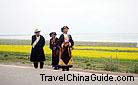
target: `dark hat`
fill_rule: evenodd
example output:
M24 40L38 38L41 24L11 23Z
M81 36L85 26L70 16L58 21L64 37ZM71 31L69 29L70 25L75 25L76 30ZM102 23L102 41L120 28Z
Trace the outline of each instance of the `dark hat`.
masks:
M51 38L52 34L55 35L57 35L56 32L52 32L49 34Z
M61 28L61 31L62 33L65 28L69 29L68 26L64 26Z

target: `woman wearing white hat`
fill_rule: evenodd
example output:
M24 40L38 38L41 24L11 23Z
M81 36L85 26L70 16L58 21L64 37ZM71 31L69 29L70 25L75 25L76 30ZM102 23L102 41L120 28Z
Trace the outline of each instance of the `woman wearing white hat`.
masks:
M31 42L32 47L30 59L30 61L34 63L34 67L37 68L38 68L38 62L40 62L40 69L42 69L44 64L45 58L45 56L43 48L45 45L45 40L43 36L41 35L40 34L40 30L38 29L36 29L34 33L36 34L32 36L32 44Z

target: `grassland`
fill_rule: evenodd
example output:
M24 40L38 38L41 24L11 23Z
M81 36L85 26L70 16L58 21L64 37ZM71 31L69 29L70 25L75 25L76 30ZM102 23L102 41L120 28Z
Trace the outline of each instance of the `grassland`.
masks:
M74 56L73 61L74 59L74 66L73 66L74 68L87 69L91 70L104 71L122 72L125 73L138 73L138 60L120 60L109 58L90 58ZM17 64L15 63L22 64L31 64L31 62L30 62L28 57L29 57L30 54L26 53L22 53L10 52L0 52L0 63L4 63L9 64L13 63ZM51 61L52 63L51 56L51 55L46 54L46 58L45 65L51 66Z
M77 68L99 70L114 71L121 72L125 72L138 73L138 48L134 47L117 47L99 46L90 46L85 45L81 46L75 46L73 49L73 53L74 67ZM8 44L2 43L4 41L0 41L0 63L15 63L17 62L25 64L28 63L30 64L30 62L28 58L30 54L31 48L31 46L25 43L27 42L23 41L20 41L19 45L17 42L17 41L11 45L12 39L10 43L7 39L8 43L7 41ZM44 48L46 57L46 61L45 64L47 65L51 65L51 51L48 46L47 44Z

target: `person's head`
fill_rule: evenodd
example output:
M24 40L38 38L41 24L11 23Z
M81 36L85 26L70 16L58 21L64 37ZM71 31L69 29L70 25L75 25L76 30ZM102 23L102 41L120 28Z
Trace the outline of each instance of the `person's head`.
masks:
M52 32L48 35L50 35L50 37L55 38L57 34L55 33L57 32Z
M61 28L61 31L66 34L68 33L69 28L67 26L63 26L63 28Z
M36 36L40 36L40 30L38 29L36 29L34 33L35 33Z

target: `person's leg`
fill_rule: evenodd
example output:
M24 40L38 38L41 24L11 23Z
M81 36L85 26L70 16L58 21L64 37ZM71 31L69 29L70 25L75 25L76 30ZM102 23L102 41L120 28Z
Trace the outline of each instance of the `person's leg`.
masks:
M59 57L57 55L55 58L55 67L54 65L55 68L53 69L58 70L59 68L59 64L58 66L59 62Z
M54 59L52 55L52 66L54 69Z
M44 62L42 62L44 61L40 62L40 69L43 69Z
M69 67L68 68L67 66L66 71L69 71Z
M54 60L54 66L55 68L53 69L58 70L59 68L59 64L58 66L59 62L59 50L57 50L56 49L55 54L53 58L54 58L53 62Z
M52 51L52 66L54 69L55 65L55 60L54 57L55 59L54 55L54 51Z
M34 68L36 68L37 70L38 66L38 62L34 62Z

